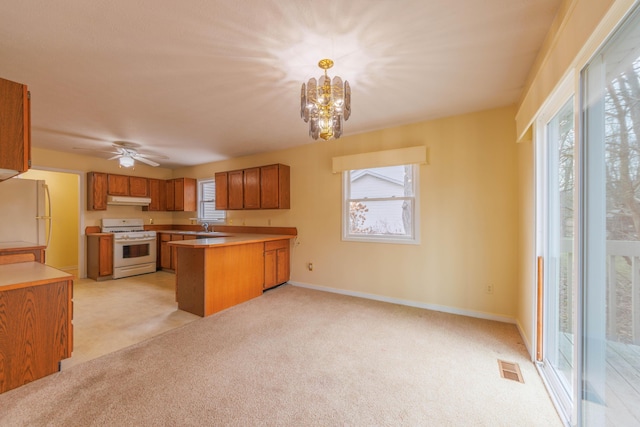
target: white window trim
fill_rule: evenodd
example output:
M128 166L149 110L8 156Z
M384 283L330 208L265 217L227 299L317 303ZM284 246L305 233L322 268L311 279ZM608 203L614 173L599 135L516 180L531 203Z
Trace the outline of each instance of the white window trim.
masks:
M412 217L413 225L412 230L413 234L411 236L403 237L394 236L384 237L380 235L368 235L356 236L349 233L349 203L347 197L350 192L349 174L352 170L344 170L342 174L343 178L342 189L342 241L356 242L377 243L405 244L420 245L420 211L419 207L420 203L419 196L420 196L419 181L419 164L411 164L412 168L412 178L414 185L414 197L405 198L413 200L412 206L413 208ZM387 198L381 199L371 198L370 200L390 200ZM401 198L395 198L396 200L406 199L403 197Z
M226 223L226 211L217 211L219 212L223 212L223 218L205 218L203 212L203 184L212 182L215 188L215 178L207 178L205 179L199 179L197 182L198 193L197 196L197 217L198 222L217 223ZM213 200L215 205L215 195Z

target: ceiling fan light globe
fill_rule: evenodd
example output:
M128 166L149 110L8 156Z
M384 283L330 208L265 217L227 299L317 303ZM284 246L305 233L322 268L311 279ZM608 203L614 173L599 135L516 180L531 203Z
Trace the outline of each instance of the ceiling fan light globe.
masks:
M135 163L133 158L128 156L123 156L119 158L119 165L126 168L134 166L134 162Z

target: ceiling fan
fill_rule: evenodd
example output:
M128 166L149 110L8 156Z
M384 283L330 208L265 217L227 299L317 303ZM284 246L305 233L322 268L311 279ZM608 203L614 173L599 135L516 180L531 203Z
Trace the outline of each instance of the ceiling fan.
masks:
M167 157L165 156L141 153L137 151L136 147L140 145L122 141L117 141L112 144L113 149L109 151L105 150L99 150L74 147L74 148L82 150L87 150L104 153L115 154L107 160L113 160L118 159L120 167L124 167L126 168L134 166L136 160L138 161L154 167L160 166L160 164L148 158L151 157L162 159L167 159Z

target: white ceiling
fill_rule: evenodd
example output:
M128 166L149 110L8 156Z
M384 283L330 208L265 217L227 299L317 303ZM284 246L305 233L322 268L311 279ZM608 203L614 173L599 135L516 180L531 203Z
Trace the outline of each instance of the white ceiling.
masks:
M34 147L79 153L74 147L108 149L115 140L139 144L141 151L169 157L159 163L168 168L203 163L311 143L307 126L299 116L300 83L322 74L316 63L327 56L336 62L329 75L349 80L352 90L352 116L345 124L344 136L404 124L513 104L520 96L525 79L562 0L210 0L173 0L47 1L0 1L0 77L27 84L32 94L32 143Z

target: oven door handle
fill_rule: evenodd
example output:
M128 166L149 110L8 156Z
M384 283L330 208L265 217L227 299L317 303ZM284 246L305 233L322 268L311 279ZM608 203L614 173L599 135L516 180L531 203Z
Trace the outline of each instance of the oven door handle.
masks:
M156 242L156 238L147 238L143 239L122 239L124 240L115 239L114 242L116 244L128 244L130 243L135 244L149 242Z

